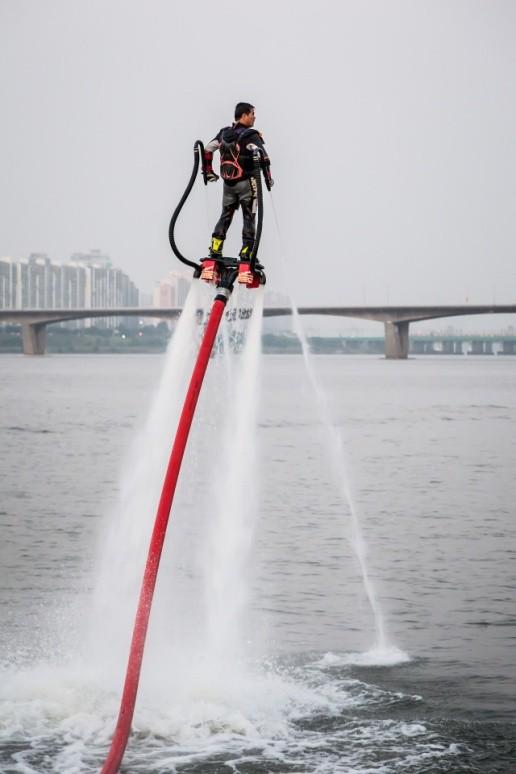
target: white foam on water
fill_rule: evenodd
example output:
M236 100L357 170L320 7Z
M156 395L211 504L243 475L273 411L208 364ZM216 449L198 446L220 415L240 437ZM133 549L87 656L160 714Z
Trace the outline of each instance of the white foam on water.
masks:
M362 665L360 666L395 666L401 664L410 662L411 658L407 653L393 645L382 647L374 647L365 652L361 652L340 654L335 654L330 652L324 655L319 664L323 666Z
M124 764L128 772L178 771L188 764L199 774L207 767L232 763L235 773L252 766L265 773L275 763L282 762L285 771L305 770L310 772L349 771L365 774L369 769L372 751L392 750L392 761L384 769L391 774L410 761L415 771L419 762L436 760L453 752L449 746L436 739L432 729L419 720L376 720L370 710L384 711L400 702L406 711L407 702L420 700L352 678L345 655L326 654L318 663L284 664L277 662L222 661L216 666L206 661L195 662L193 654L188 670L173 660L160 662L161 684L151 682L139 696ZM97 670L86 664L77 662L68 664L41 664L25 669L4 669L0 675L0 744L19 745L11 757L18 762L8 770L39 774L91 774L98 771L106 753L118 709L119 695L99 683Z
M237 772L245 762L267 772L267 762L282 761L286 768L303 766L310 772L331 770L338 763L344 771L368 772L371 752L388 746L394 753L392 772L405 761L432 760L452 753L421 721L360 718L361 709L382 708L417 698L384 690L329 669L308 664L289 666L262 663L223 665L218 671L201 664L188 675L174 674L172 692L168 681L139 699L124 765L129 772L172 771L188 763L199 765L198 772L215 761L233 761ZM98 684L96 672L77 664L62 665L43 664L27 669L2 671L0 686L0 743L27 741L25 749L12 755L19 765L8 770L58 774L89 774L99 769L112 734L112 720L118 708L118 697ZM165 663L161 665L164 678L175 665Z
M216 671L203 668L186 676L175 675L172 695L166 680L161 690L139 702L133 725L134 735L149 735L161 739L166 751L187 744L201 747L205 756L216 747L223 748L231 736L257 741L264 738L288 735L288 711L292 706L303 707L306 712L312 705L323 711L333 711L337 708L333 691L319 692L272 672L254 671L235 665L229 674L223 669ZM108 742L112 731L112 718L117 709L117 697L100 687L95 670L88 670L85 664L62 665L42 664L22 670L3 670L0 691L0 740L55 740L59 748L65 746L55 758L49 771L69 772L73 770L71 758L80 757L82 761ZM135 737L128 753L136 759L140 753L140 743ZM167 665L162 665L163 674L167 672Z

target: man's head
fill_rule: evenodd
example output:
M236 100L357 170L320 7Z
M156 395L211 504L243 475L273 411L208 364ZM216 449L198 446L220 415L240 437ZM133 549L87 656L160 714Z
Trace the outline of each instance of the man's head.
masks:
M255 109L253 105L249 103L243 102L239 102L235 108L235 112L234 116L236 121L242 125L248 127L252 127L255 122Z

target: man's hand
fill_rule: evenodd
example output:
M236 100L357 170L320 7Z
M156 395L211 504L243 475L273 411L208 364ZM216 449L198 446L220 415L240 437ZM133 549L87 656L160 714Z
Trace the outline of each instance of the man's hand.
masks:
M207 182L216 182L219 178L219 176L215 173L213 171L206 174L206 178Z

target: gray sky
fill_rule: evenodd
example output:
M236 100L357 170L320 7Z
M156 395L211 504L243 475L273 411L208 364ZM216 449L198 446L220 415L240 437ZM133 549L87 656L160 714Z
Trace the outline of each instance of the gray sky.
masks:
M350 1L263 0L257 4L231 0L193 3L163 0L0 0L0 254L20 258L39 250L62 262L73 252L100 247L146 291L176 263L167 243L168 221L191 173L193 140L208 140L231 119L236 101L252 101L271 156L276 184L273 194L293 290L299 303L407 303L516 302L516 3L511 0ZM195 259L205 253L220 204L221 184L204 189L200 181L177 234L184 251ZM284 290L280 243L268 199L262 257L267 267L271 289ZM230 245L237 249L241 220L237 216Z

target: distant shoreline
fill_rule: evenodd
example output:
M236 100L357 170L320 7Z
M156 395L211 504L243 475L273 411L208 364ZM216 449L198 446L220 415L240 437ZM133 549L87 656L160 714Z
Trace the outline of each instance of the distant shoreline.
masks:
M46 348L47 354L158 354L166 351L171 334L167 323L162 322L157 325L140 326L136 325L116 328L88 327L69 328L57 326L49 327ZM409 355L460 355L505 356L516 355L516 335L506 334L458 334L451 335L437 334L409 336ZM368 355L385 355L385 341L383 335L342 336L307 336L311 354ZM287 331L275 333L263 333L262 338L262 350L264 354L302 354L301 343L293 333ZM4 325L0 330L0 354L22 354L21 326L17 325Z

